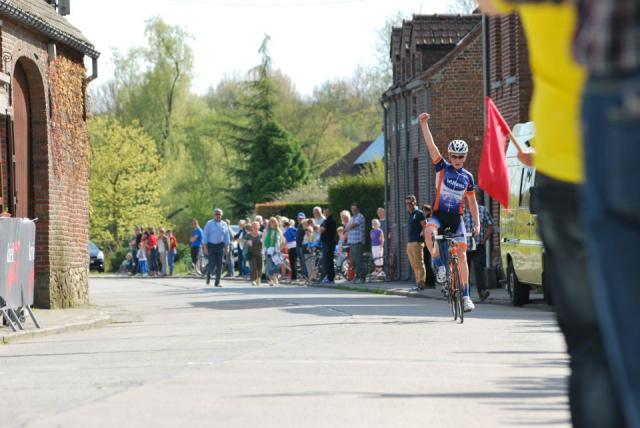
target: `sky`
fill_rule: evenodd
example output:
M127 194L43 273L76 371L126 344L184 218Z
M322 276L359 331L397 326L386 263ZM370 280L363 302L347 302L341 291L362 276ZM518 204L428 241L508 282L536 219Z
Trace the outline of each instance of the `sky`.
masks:
M144 22L152 16L158 16L171 25L179 25L193 36L190 44L194 51L194 80L192 90L197 93L205 93L209 87L217 85L224 77L238 73L244 73L259 62L258 48L266 33L271 37L270 52L274 66L290 76L300 94L309 96L315 87L330 79L350 76L358 65L374 65L378 30L384 26L386 19L400 12L404 15L444 13L452 0L111 0L107 1L87 0L71 1L71 14L67 18L102 52L99 61L99 78L91 85L95 87L113 78L114 67L111 60L113 49L125 51L132 47L144 45Z

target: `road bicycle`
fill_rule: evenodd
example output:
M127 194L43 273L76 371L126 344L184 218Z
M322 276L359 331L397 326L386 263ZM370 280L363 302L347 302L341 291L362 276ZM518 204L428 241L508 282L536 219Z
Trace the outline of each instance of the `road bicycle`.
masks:
M459 319L461 325L464 321L464 313L462 299L462 284L459 271L459 260L457 252L456 239L462 237L467 238L472 236L472 233L458 234L452 233L449 228L445 228L442 235L436 235L434 239L440 246L440 253L443 258L446 256L445 265L447 270L445 283L442 290L452 310L454 321Z

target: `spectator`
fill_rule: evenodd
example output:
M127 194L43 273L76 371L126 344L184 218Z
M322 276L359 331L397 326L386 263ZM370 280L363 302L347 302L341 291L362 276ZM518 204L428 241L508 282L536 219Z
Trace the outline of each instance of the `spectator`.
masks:
M313 217L314 221L317 226L321 226L325 219L325 217L323 216L321 207L317 206L313 208Z
M425 244L423 251L424 261L426 276L426 288L433 289L436 283L435 274L433 270L431 259L431 254L427 246ZM431 217L432 213L432 207L428 204L424 204L422 207L423 214L424 214L427 221Z
M176 238L173 234L171 230L168 230L167 233L169 238L170 244L170 249L168 257L169 269L169 275L173 275L174 270L174 266L177 253L177 240Z
M238 223L239 229L238 233L233 237L238 247L238 259L239 275L244 277L247 273L246 260L244 244L244 238L250 229L250 225L243 218Z
M593 241L606 240L611 246L611 240L624 236L627 247L635 244L631 236L609 235L599 221L595 233L587 234L581 226L584 220L582 216L583 171L580 137L580 101L586 72L572 60L570 53L575 35L577 13L573 1L528 1L480 0L480 7L489 14L518 12L526 33L535 90L529 112L536 126L535 147L536 180L534 209L537 214L539 232L545 248L545 274L552 285L554 305L559 326L564 335L570 357L569 401L573 426L579 427L623 427L622 410L612 382L603 340L614 339L619 333L626 334L622 340L632 340L637 336L635 331L624 328L619 331L601 332L596 313L602 301L594 304L592 279L588 265L608 260L605 255L590 256L587 249ZM628 168L624 161L634 159L633 152L624 151L615 156L608 152L613 141L604 133L598 131L594 153L604 170L597 173L596 180L601 182L605 193L584 206L587 213L597 211L604 214L603 221L615 217L607 205L616 190L624 201L637 201L629 190L637 190L633 180L627 173L638 170L635 166ZM637 19L638 2L588 1L579 1L591 14L587 23L602 17L619 31L626 31L624 24ZM614 58L630 58L622 47L638 45L622 43L609 50L607 42L622 42L603 27L598 27L594 29L595 43L587 52L604 60ZM623 113L618 105L612 106L600 99L595 102L601 110L587 124L587 129L604 129L614 113ZM625 191L608 187L610 172L624 174ZM613 139L623 144L632 144L634 140L615 132ZM603 10L614 13L614 3L628 10L619 15L600 14ZM636 305L626 288L620 297L631 305L633 311ZM632 119L628 117L618 122L631 131ZM519 156L525 164L531 165L531 153ZM620 270L620 251L615 251L616 271ZM612 283L619 278L617 273L606 279ZM636 365L638 351L635 347L633 356ZM629 41L636 40L631 30Z
M284 239L276 218L271 216L268 223L268 226L263 235L263 244L266 255L266 273L269 285L271 286L279 284L278 275L279 266L282 262L280 251L281 245Z
M470 270L473 269L477 290L481 301L485 301L491 293L486 289L485 276L485 270L487 250L486 242L489 240L493 233L493 223L490 215L487 209L483 205L479 205L480 233L478 237L471 237L467 238L467 258ZM473 230L474 222L467 205L465 203L465 210L463 215L463 219L465 223L466 230Z
M405 204L408 214L407 237L408 235L407 252L409 261L415 276L416 286L414 290L419 291L424 290L426 286L426 273L424 267L424 260L423 256L426 221L424 214L417 206L417 202L414 195L408 195L405 199Z
M298 226L296 232L296 251L297 259L301 267L302 272L305 278L308 278L308 272L305 260L304 250L305 228L304 221L305 223L305 215L302 211L297 214ZM291 265L292 271L295 272L296 270L295 264L292 261Z
M157 276L159 273L158 259L157 242L157 237L153 227L148 227L147 250L147 254L149 269L150 276Z
M195 268L202 247L203 231L200 227L197 219L193 218L192 221L193 231L192 231L190 240L191 244L190 248L191 252L191 256L192 266Z
M139 265L139 271L140 275L144 277L148 276L146 255L145 244L144 242L140 242L139 247L137 253L137 257Z
M260 225L260 231L263 232L265 228L266 227L265 222L262 216L258 215L255 216L255 221L257 221Z
M584 64L589 74L582 97L582 122L584 133L584 147L586 180L582 194L584 201L581 207L585 222L587 241L592 254L589 264L598 326L601 331L617 394L612 394L620 404L628 427L640 427L640 336L634 327L636 323L636 307L640 298L640 288L635 270L638 252L637 246L640 241L640 173L635 161L640 148L640 5L639 1L584 0L577 2L579 9L578 31L575 38L574 51L579 61ZM610 407L609 411L616 411L618 407ZM600 411L602 407L598 406L594 411Z
M250 226L250 230L244 237L245 245L247 249L247 257L249 262L252 287L260 284L262 275L263 265L263 248L262 235L260 231L260 224L258 221L254 221Z
M286 229L284 233L284 237L286 244L289 259L289 263L291 268L291 281L297 281L297 271L296 267L297 259L297 241L296 243L297 231L294 221L292 220L286 223Z
M388 239L388 232L387 225L386 212L384 208L380 207L378 208L377 209L377 213L380 224L380 227L383 232L385 240L387 237Z
M139 227L135 225L134 230L134 234L130 242L130 248L132 256L131 261L130 271L133 276L138 272L138 262L137 255L139 248L139 241L138 236L140 233Z
M222 220L223 211L217 207L214 211L214 218L208 221L205 227L202 240L204 253L208 258L206 278L206 284L209 285L212 271L215 269L215 287L221 287L220 282L222 267L223 255L229 250L230 236L227 223Z
M326 284L333 284L335 277L334 257L335 253L337 225L330 207L326 207L324 210L324 220L320 228L322 247L322 264L324 267L324 272L326 276L322 282Z
M344 229L348 234L348 243L350 247L351 256L356 276L353 282L356 283L360 282L365 283L366 275L363 256L365 240L365 218L360 212L360 207L355 201L351 206L351 211L353 215L351 219Z
M370 233L371 245L371 251L374 264L375 268L375 274L379 276L384 273L382 269L383 269L384 263L383 256L384 258L384 234L381 228L381 222L377 219L372 219L372 229Z
M234 276L234 270L235 272L234 263L234 258L233 254L234 252L234 248L236 244L233 237L230 225L230 220L226 218L225 222L227 225L227 232L229 236L229 246L228 251L225 252L225 260L227 271L225 277L229 278Z
M157 245L158 253L158 257L162 276L166 276L168 271L168 254L170 250L170 242L168 238L165 234L164 228L159 228L159 236Z

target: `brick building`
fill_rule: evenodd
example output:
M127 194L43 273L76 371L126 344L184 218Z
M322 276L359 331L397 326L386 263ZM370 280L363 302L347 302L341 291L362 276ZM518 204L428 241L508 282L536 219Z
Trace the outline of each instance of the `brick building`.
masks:
M417 118L423 110L431 114L430 124L435 141L442 153L446 152L448 142L453 139L463 139L469 143L470 150L466 167L476 176L482 146L483 126L483 44L481 18L479 14L465 16L453 15L415 16L392 30L390 52L393 68L393 86L384 93L387 189L386 196L389 242L387 254L390 270L394 272L396 279L409 279L412 275L405 249L407 240L406 231L407 214L404 204L406 194L415 194L420 204L432 202L435 191L434 184L435 172L420 131Z
M98 53L87 39L61 15L68 12L68 0L58 2L58 8L46 0L0 0L0 7L0 137L0 209L19 217L37 218L35 300L39 307L63 307L88 302L88 196L89 144L86 122L85 94L88 83L96 77ZM84 64L85 55L92 59L92 75L88 76Z

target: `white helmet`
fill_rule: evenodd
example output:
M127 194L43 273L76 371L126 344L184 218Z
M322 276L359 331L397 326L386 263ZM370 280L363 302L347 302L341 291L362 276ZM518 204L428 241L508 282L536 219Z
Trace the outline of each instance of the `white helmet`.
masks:
M464 155L468 153L468 147L467 143L463 140L453 140L449 143L448 148L448 152L452 154L457 154Z

